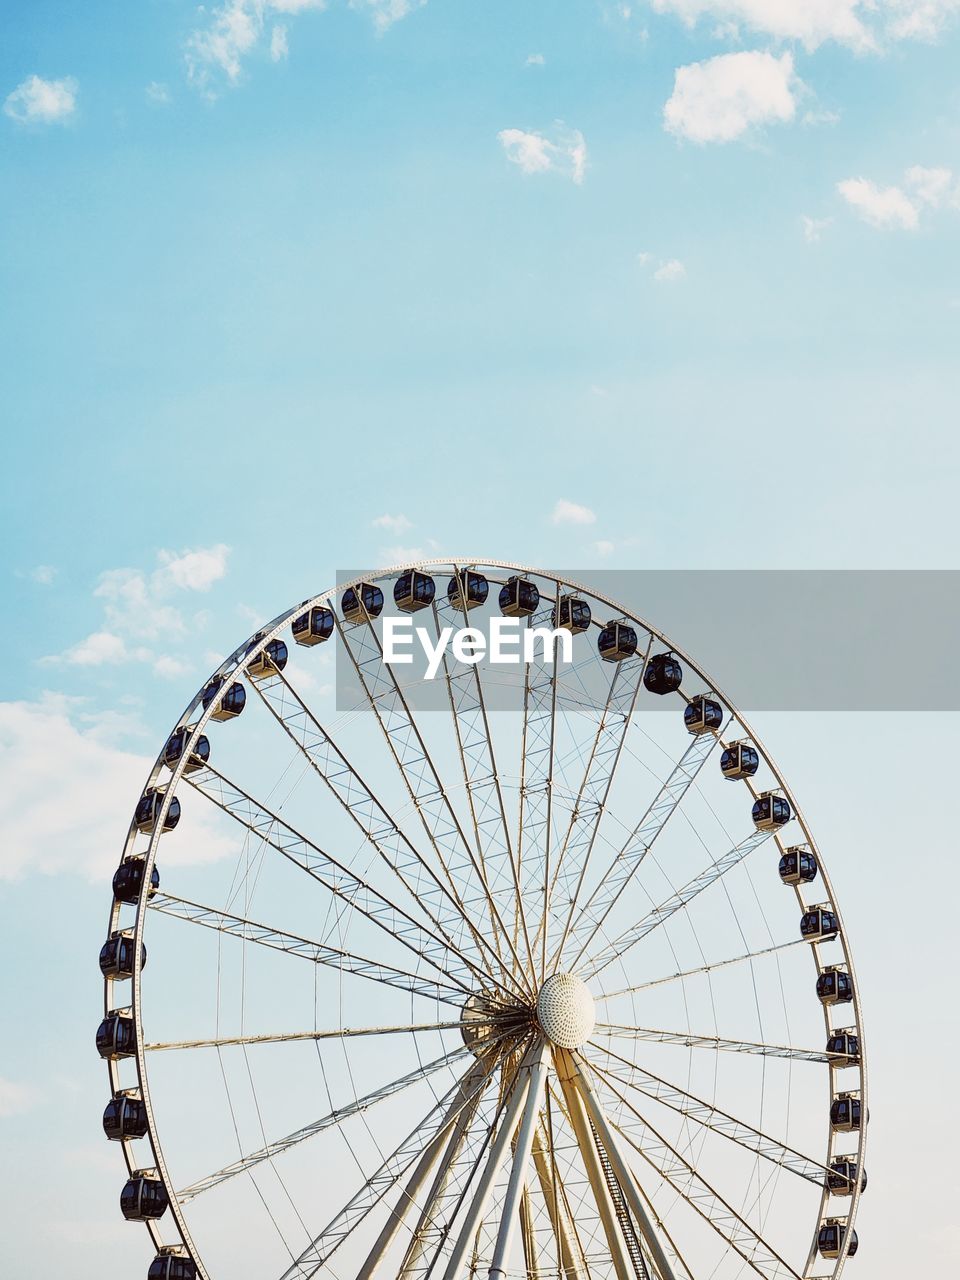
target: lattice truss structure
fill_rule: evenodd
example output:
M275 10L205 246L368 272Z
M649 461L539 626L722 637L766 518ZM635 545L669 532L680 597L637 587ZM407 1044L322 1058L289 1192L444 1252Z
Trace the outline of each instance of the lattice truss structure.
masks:
M867 1088L859 989L836 895L795 797L745 719L685 652L623 605L547 571L459 559L381 570L304 601L245 640L209 678L173 728L138 799L114 885L107 939L99 956L106 989L97 1046L110 1074L104 1129L127 1161L121 1211L150 1232L149 1279L394 1280L717 1280L752 1275L778 1280L837 1277L858 1246L853 1226L864 1183ZM385 662L385 620L406 615L431 641L506 615L524 632L566 632L569 661L540 641L530 663L462 662L448 646L431 682L419 667Z

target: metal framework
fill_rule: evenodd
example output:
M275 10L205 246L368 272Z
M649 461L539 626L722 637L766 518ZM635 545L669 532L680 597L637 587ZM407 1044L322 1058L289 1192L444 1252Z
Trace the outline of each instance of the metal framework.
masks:
M809 828L777 767L740 713L682 650L622 604L555 574L500 562L453 558L367 573L284 612L229 655L183 713L144 786L159 795L148 821L132 819L123 854L135 891L117 887L108 922L101 1050L114 1100L130 1099L139 1120L116 1133L156 1255L151 1277L400 1280L724 1280L748 1273L772 1280L838 1280L854 1245L866 1141L867 1081L859 988L838 902ZM419 674L384 661L383 618L403 609L433 645L504 610L525 630L552 631L566 602L578 602L571 663L537 657L512 682L495 666L442 653L432 703L419 701ZM234 839L235 857L209 867L165 865L174 797ZM193 1108L217 1121L195 1148L164 1136L180 1089L208 1090ZM357 709L338 718L308 667L331 650ZM732 743L749 742L761 762L730 785L713 762ZM649 664L664 650L683 665L681 686L659 697ZM798 913L826 902L837 931L801 939ZM790 805L783 825L757 824L750 806L773 793ZM235 681L247 691L246 717L234 727L219 701ZM690 725L682 713L697 694L719 706L716 722ZM777 871L788 850L815 859L816 880ZM596 642L611 618L634 634L603 657ZM164 975L192 975L179 997ZM822 1234L840 1220L838 1249ZM163 1186L154 1212L143 1189Z

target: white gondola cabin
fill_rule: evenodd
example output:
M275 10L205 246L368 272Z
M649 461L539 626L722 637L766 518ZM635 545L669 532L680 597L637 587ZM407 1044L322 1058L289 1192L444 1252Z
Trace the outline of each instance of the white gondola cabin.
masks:
M184 754L193 731L192 727L186 726L175 731L168 740L164 750L164 762L170 769L174 769ZM183 769L184 774L193 773L207 764L210 754L210 745L207 736L202 733L198 738Z
M319 605L313 607L296 618L290 626L294 642L302 646L311 647L324 642L329 639L335 629L335 620L333 612L327 608Z
M540 600L539 590L535 583L517 575L511 576L499 592L498 601L502 615L513 617L528 617L536 611Z
M584 632L589 628L592 616L589 604L584 600L570 593L561 596L553 611L552 618L552 623L555 629L565 629L574 634L579 634Z
M341 598L341 611L345 621L355 624L373 620L381 614L384 604L383 592L375 583L361 582L355 587L348 587Z
M138 831L145 834L152 831L159 817L164 797L163 790L152 788L145 792L138 803L135 813L134 823ZM180 820L181 810L179 799L174 795L171 800L164 819L162 828L163 834L174 830Z
M484 604L489 594L489 583L484 575L471 570L460 572L450 579L447 588L447 598L453 608L462 611L469 611Z
M788 823L792 816L791 808L786 798L771 792L761 794L752 806L751 817L758 830L774 830Z
M846 1221L841 1219L829 1219L821 1226L818 1236L818 1249L822 1257L829 1259L837 1259L840 1255L848 1228ZM850 1228L849 1242L846 1256L851 1257L857 1252L858 1246L856 1231Z
M805 940L812 943L832 940L836 938L839 932L839 924L837 916L830 904L821 904L811 907L803 913L800 923L800 933Z
M830 1006L851 1002L853 998L853 985L851 976L842 966L828 966L818 977L816 984L816 994L821 1003L826 1006Z
M685 727L689 733L696 735L717 730L721 727L723 720L723 713L721 705L715 700L703 695L695 695L685 707L683 717Z
M120 1205L124 1218L130 1221L145 1221L157 1219L163 1215L169 1204L169 1198L165 1187L156 1170L136 1170L124 1186L120 1198Z
M759 755L755 747L746 742L738 741L729 744L721 754L720 766L723 777L729 780L739 780L755 775L759 766Z
M405 613L414 613L433 604L436 594L436 585L434 579L429 575L420 571L411 569L403 573L394 584L393 594L396 607Z
M202 696L202 706L205 711L213 704L214 708L210 718L221 723L235 718L241 714L246 704L246 695L244 687L240 682L234 682L225 688L226 683L224 677L217 677L208 684Z
M119 980L131 978L134 972L135 949L132 929L112 933L101 948L99 956L99 967L104 977ZM140 970L144 969L146 962L146 945L141 944Z
M148 1130L147 1114L145 1105L138 1089L127 1089L114 1094L104 1110L102 1124L104 1132L112 1142L144 1137Z
M799 846L794 846L785 850L780 860L778 870L781 879L784 884L791 886L812 882L818 874L818 865L814 854L809 850Z
M288 662L288 649L284 641L276 638L269 641L260 652L248 662L246 669L247 675L254 679L263 679L282 671ZM254 647L259 643L259 639L252 642L250 648Z
M146 860L143 855L134 854L124 859L114 874L112 884L114 897L118 901L134 905L138 902L143 883ZM159 872L155 864L151 872L150 884L148 890L148 897L152 897L159 887L160 881Z
M649 692L662 696L675 692L679 689L682 682L683 672L680 662L670 653L659 653L650 658L645 669L643 679L644 686Z
M614 619L609 621L601 630L598 637L597 645L600 656L604 661L619 662L631 657L637 652L638 640L636 631L627 621Z

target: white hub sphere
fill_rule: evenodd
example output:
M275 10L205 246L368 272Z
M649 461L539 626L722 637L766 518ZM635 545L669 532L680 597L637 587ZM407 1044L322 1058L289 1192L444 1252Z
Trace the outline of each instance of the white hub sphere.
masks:
M537 1019L544 1034L553 1044L565 1049L579 1048L589 1039L595 1024L595 1006L593 997L582 980L573 975L562 973L557 973L546 979L539 991L537 1002Z

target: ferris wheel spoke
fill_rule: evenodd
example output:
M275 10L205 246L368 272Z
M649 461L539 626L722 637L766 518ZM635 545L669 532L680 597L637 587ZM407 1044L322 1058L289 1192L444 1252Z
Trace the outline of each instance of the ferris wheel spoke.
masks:
M453 982L444 982L422 977L395 967L266 925L246 917L237 916L220 909L163 893L158 893L147 903L150 909L172 917L275 950L413 994L461 1008L467 989Z
M575 911L577 894L571 904L566 928L557 953L558 958L569 939L578 949L572 964L576 967L641 865L670 818L678 807L719 740L712 732L705 732L694 736L680 759L641 819L579 911Z
M726 1051L825 1064L834 1061L835 1057L824 1052L766 1043L726 1039L718 1036L605 1023L597 1023L593 1034L614 1038L655 1043L675 1044L686 1047ZM606 1052L606 1048L596 1046Z
M632 1120L621 1119L619 1123L610 1122L613 1128L628 1144L757 1274L767 1280L802 1280L801 1276L727 1200L663 1136L608 1080L598 1077L602 1086L630 1113Z
M451 957L458 961L461 974L481 975L483 971L448 939L434 935L426 926L395 904L346 866L212 767L207 766L185 777L192 786L253 835L280 853L286 860L305 871L339 901L366 918L380 929L465 990L470 988L449 971Z
M345 1120L457 1063L469 1055L471 1050L461 1046L352 1101L303 1127L252 1152L195 1182L178 1193L179 1202L184 1203L242 1173L247 1172L266 1160L270 1160L328 1129L339 1125Z
M347 1240L417 1159L429 1161L432 1150L456 1122L459 1116L482 1096L491 1078L488 1071L478 1072L475 1062L464 1077L457 1081L382 1163L282 1275L281 1280L307 1280L318 1272ZM419 1169L415 1167L412 1177L416 1182Z
M494 941L500 951L507 940L507 926L499 906L499 896L505 892L519 893L518 865L507 816L501 780L492 738L478 663L453 670L444 649L442 663L449 700L484 888L480 910L488 913L495 931ZM431 611L438 639L443 630L442 621L455 616L467 623L469 616L465 606L459 610L448 600L433 605ZM458 576L462 570L455 565L454 572ZM518 960L514 943L513 959ZM467 899L467 907L476 905Z
M496 912L478 860L478 854L469 841L390 664L384 662L381 641L371 623L346 624L336 620L337 629L431 845L449 888L450 908L441 917L448 932L459 941L464 929L501 974L504 987L521 991L516 974L523 971L517 955L509 966L465 904L464 893L477 885L491 909ZM507 933L505 941L512 950L513 940Z
M557 894L571 904L554 957L561 953L573 918L575 904L581 890L626 738L634 714L653 637L649 634L645 653L615 664L606 698L590 748L577 796L549 884L545 891L543 918L541 924L546 945L551 899Z
M821 1188L829 1170L822 1164L696 1095L633 1063L606 1047L600 1052L617 1063L617 1071L590 1061L591 1069L609 1085L616 1084L627 1087L737 1144L741 1147L789 1171Z
M467 963L466 958L445 929L439 917L443 899L459 910L459 902L452 898L449 889L404 832L317 719L284 672L275 667L272 676L252 682L264 704L376 851L378 855L412 900L418 903L437 933L430 933Z
M413 1034L462 1029L462 1020L454 1021L375 1027L332 1029L289 1033L257 1034L213 1038L145 1043L145 1050L154 1052L185 1049L216 1048L261 1044L344 1039L402 1034ZM494 1025L491 1020L481 1025Z
M801 947L809 945L803 937L797 937L786 942L746 952L739 955L645 981L623 989L597 995L597 1001L606 1001L625 996L630 996L654 987L709 973L717 969L757 959L761 957L797 947Z
M546 1092L546 1105L539 1119L533 1145L533 1160L541 1195L545 1205L556 1245L558 1271L564 1280L586 1280L588 1270L584 1253L571 1209L568 1193L557 1166L553 1129L550 1088Z
M623 932L588 962L584 974L590 978L595 977L610 964L624 956L627 951L666 922L675 913L686 906L697 896L738 864L771 836L771 831L756 829L718 860L705 869L669 898L653 909L636 924Z

